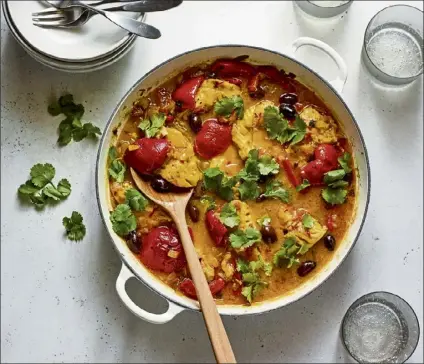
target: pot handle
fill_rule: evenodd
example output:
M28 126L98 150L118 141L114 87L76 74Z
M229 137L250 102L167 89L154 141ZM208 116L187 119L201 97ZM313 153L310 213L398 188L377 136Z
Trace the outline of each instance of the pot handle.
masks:
M293 42L291 52L293 58L296 58L295 54L298 48L302 46L307 45L315 47L319 49L331 57L337 65L339 70L339 74L336 79L329 82L334 88L337 92L341 93L342 92L348 76L347 67L345 62L341 56L332 47L325 43L317 39L312 38L308 37L300 37Z
M166 323L170 321L178 314L185 309L167 300L169 306L167 311L161 314L155 314L147 311L141 308L133 302L131 298L127 294L125 286L127 281L131 278L135 277L132 272L128 269L123 262L122 267L117 279L116 284L116 289L119 296L122 301L133 314L142 319L151 323L158 324L162 324Z

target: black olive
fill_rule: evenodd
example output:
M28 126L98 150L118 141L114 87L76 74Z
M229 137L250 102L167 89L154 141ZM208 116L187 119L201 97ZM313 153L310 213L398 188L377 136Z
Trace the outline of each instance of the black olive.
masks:
M256 202L263 202L266 198L265 194L261 193L263 194L261 194L256 198Z
M252 98L256 99L260 99L264 97L265 95L265 91L262 86L258 86L257 90L254 92L249 92L249 96Z
M150 182L151 186L156 192L163 193L168 192L172 190L172 184L170 183L160 176L153 176Z
M279 107L280 113L282 113L285 118L291 120L295 119L296 115L296 110L293 105L282 103Z
M309 125L309 127L314 128L315 126L315 121L314 120L310 120Z
M132 230L126 237L126 241L129 248L133 253L137 254L140 252L141 242L135 230Z
M329 234L324 237L324 244L326 248L330 251L334 251L336 243L336 241L333 235Z
M187 206L187 211L190 217L193 222L197 222L199 221L199 217L200 213L198 208L190 201Z
M282 103L293 105L297 103L298 99L297 95L293 93L285 93L281 95L279 99L279 102Z
M301 277L303 277L310 273L311 271L315 269L316 265L316 262L312 261L306 261L301 263L297 270L298 275Z
M283 233L285 236L288 232L288 230L287 229L283 229Z
M277 236L275 230L272 226L268 225L264 225L266 226L262 226L261 231L260 231L262 235L262 240L266 243L271 244L269 243L273 243L277 240Z
M189 123L190 127L194 133L198 133L201 129L202 125L202 121L200 117L196 114L195 113L191 113L189 116Z

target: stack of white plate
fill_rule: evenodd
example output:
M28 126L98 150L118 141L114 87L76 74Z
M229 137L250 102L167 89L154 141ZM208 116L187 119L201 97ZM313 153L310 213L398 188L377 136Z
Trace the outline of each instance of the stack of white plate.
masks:
M45 65L54 69L70 72L88 72L103 68L122 58L133 46L136 40L137 36L130 34L98 14L92 18L85 24L77 28L64 28L48 29L38 27L32 24L32 13L44 10L50 6L43 1L1 1L5 19L13 35L21 46L36 60ZM145 14L126 12L120 14L145 21Z

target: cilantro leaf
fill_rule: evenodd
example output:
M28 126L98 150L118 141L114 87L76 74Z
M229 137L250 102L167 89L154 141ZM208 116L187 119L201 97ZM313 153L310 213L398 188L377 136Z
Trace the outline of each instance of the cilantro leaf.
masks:
M82 127L74 127L72 130L72 138L75 142L79 142L85 138L87 137L87 130Z
M146 119L142 120L138 126L142 131L144 131L146 137L149 138L155 137L156 135L161 129L165 123L166 117L164 113L158 113L151 116L150 119Z
M109 175L117 182L123 182L126 170L126 165L118 159L112 161L108 170L109 171Z
M253 294L252 289L253 291L253 285L249 285L251 286L244 286L242 289L241 294L246 298L249 303L251 303L253 299Z
M257 149L253 149L248 152L248 157L246 160L244 168L238 173L238 177L246 181L258 181L261 175L265 176L278 174L279 170L279 164L275 160L275 159L268 155L263 155L259 158L259 152Z
M244 115L244 103L242 97L237 95L238 96L225 97L215 103L214 110L215 114L226 117L226 118L230 117L233 112L237 113L236 114L238 119L242 119Z
M242 273L246 273L250 271L249 265L246 261L242 259L238 259L237 262L237 271L241 272Z
M39 187L43 187L53 179L55 175L55 168L50 164L48 163L44 163L46 164L37 164L32 167L30 173L31 178L31 182L36 186Z
M206 211L212 210L216 208L216 203L213 197L205 195L200 198L200 203L206 205Z
M302 190L306 189L306 188L311 186L310 182L308 181L310 180L304 179L301 184L300 184L296 187L296 191L300 192Z
M58 184L57 189L58 191L61 195L64 198L70 195L71 191L71 186L68 180L66 179L61 179Z
M58 101L55 101L48 105L48 113L53 116L57 116L57 115L61 114L61 106Z
M226 203L221 210L219 217L220 221L225 225L228 227L232 228L239 225L240 221L240 218L235 207L231 204L230 203Z
M32 180L28 180L25 184L23 184L18 188L18 192L22 195L31 195L39 191L40 188L34 185L31 181Z
M223 199L228 201L232 200L234 196L233 192L233 188L236 184L238 180L234 177L225 176L223 172L218 168L209 168L204 171L204 178L203 182L205 189L213 192L217 193L217 195Z
M234 232L230 234L229 239L232 247L237 249L241 249L244 250L244 249L253 245L256 243L261 241L262 237L261 238L261 233L257 230L253 228L247 228L247 229L243 231L241 230L237 230Z
M115 232L116 233L121 236L126 236L130 232L136 229L137 225L136 218L131 211L130 207L126 204L119 204L115 209L110 215L110 220L112 224L112 227Z
M72 120L67 118L66 117L59 125L59 129L58 127L59 133L59 137L57 141L59 145L64 146L70 143L72 139Z
M299 264L299 259L295 257L299 250L299 248L296 242L296 238L292 237L288 237L290 238L286 238L280 250L275 253L273 258L273 262L275 266L282 267L282 262L288 261L287 268L291 268L293 264Z
M259 195L260 193L260 189L257 183L257 182L248 180L241 183L238 189L240 195L240 199L243 200L252 200L256 199Z
M258 261L252 261L248 263L242 259L237 259L237 269L242 275L242 280L245 285L242 290L242 295L246 297L247 301L250 303L263 287L267 285L267 283L262 281L261 280L257 270L262 269L267 276L271 275L272 269L272 265L269 263L265 263L261 255L259 255Z
M280 181L269 181L266 185L266 189L264 193L265 197L273 198L277 198L279 199L283 202L288 203L290 199L290 195L289 193L283 186Z
M263 119L264 117L264 125L270 139L278 140L281 143L285 143L288 139L289 136L287 131L288 125L287 120L283 118L279 111L277 107L271 106L267 106L264 110Z
M60 96L58 100L58 104L62 107L68 106L74 104L74 99L72 94L66 94L61 96Z
M86 233L86 228L83 222L83 218L81 214L75 211L73 211L70 218L66 217L63 218L62 222L66 230L67 238L73 241L79 241L83 239Z
M339 181L336 181L332 183L328 184L328 186L332 188L346 187L350 184L346 181L342 180L337 180Z
M58 201L62 199L62 197L61 193L57 190L55 186L50 184L50 185L45 186L45 187L42 191L42 192L45 196L50 198L54 200L54 201Z
M346 190L342 188L334 188L328 187L324 189L323 189L321 193L322 198L328 203L332 205L341 204L345 202L347 194L347 190Z
M269 215L265 215L261 217L262 218L257 219L257 223L261 226L269 226L271 223L271 217L267 216Z
M130 188L126 190L125 195L126 200L125 202L130 206L132 210L137 211L144 211L149 202L146 197L137 190L133 188Z
M37 192L31 195L29 195L30 201L34 204L36 208L40 209L44 207L47 201L47 197L43 194L42 195L42 191L37 191Z
M116 148L117 147L112 146L109 148L108 155L110 160L112 161L118 158L119 156L118 152Z
M314 226L315 222L315 219L309 214L305 214L302 219L302 223L305 228L310 229Z
M328 172L324 174L324 183L328 184L327 185L333 182L340 180L344 178L346 174L344 170L343 169L339 169L337 170L333 170Z
M95 138L98 136L96 135L101 135L101 132L99 128L91 123L86 123L83 125L83 129L85 130L88 137Z
M341 167L342 167L346 174L352 172L352 170L349 164L351 160L351 156L350 153L346 152L342 155L342 156L338 158L338 161Z
M298 143L303 140L306 134L306 130L307 126L303 119L296 115L295 122L294 120L293 126L288 129L289 136L287 141L291 141L291 145L297 144Z

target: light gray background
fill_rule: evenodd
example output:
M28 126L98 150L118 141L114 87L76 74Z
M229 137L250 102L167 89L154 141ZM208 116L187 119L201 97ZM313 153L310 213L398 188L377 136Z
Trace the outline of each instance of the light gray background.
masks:
M347 61L349 76L343 95L361 127L369 152L372 174L372 192L368 218L356 247L336 274L312 294L289 307L258 316L224 319L238 362L345 362L349 360L339 340L340 322L348 306L361 295L374 290L387 290L400 295L414 307L421 323L423 316L423 133L422 78L402 92L381 89L371 84L359 60L364 30L371 17L390 2L354 2L347 14L337 21L314 21L306 19L290 1L280 2L187 2L172 11L149 15L148 21L162 30L163 37L155 41L140 39L132 52L118 63L104 70L89 74L67 74L51 70L31 59L14 40L2 17L1 32L1 357L2 362L141 362L201 362L214 360L201 315L185 311L167 325L157 326L136 319L121 303L113 287L121 264L99 217L95 196L94 173L97 144L85 140L59 149L56 144L58 120L49 116L46 111L48 96L68 91L86 106L86 120L103 127L116 104L130 86L148 70L172 56L197 47L222 43L244 43L282 51L299 36L317 37L333 46ZM30 167L37 162L49 162L55 165L57 178L70 178L73 194L63 203L40 212L20 204L16 194L17 187L27 179ZM78 244L66 240L63 235L62 216L69 216L73 209L83 214L87 229L86 239ZM163 310L165 302L135 281L133 287L145 308ZM302 51L307 64L331 78L332 69L328 60L314 53ZM423 363L422 340L410 362ZM422 2L409 2L422 9Z

